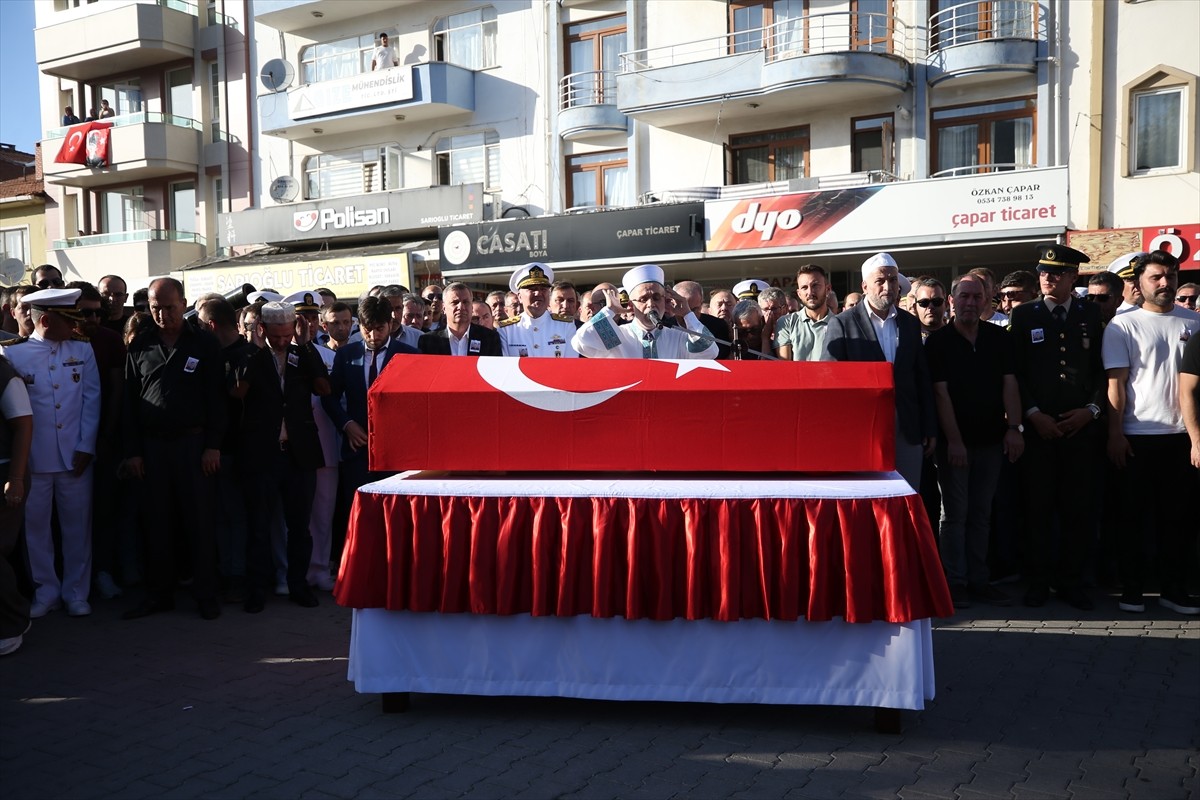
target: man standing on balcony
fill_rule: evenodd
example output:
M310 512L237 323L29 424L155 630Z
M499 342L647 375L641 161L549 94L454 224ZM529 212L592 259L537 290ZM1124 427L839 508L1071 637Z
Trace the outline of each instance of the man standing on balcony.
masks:
M390 47L388 33L379 33L379 46L373 51L371 66L372 71L398 66L399 62L394 50Z
M99 118L103 119L106 118L110 118L115 116L115 112L109 104L108 100L104 99L101 102L101 106L99 114Z
M72 105L64 108L64 113L62 125L67 126L75 125L80 123L80 118L74 113Z

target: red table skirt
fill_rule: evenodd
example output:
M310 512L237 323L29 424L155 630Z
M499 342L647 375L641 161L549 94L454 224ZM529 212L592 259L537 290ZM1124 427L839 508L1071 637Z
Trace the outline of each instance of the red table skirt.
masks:
M566 496L469 496L371 492L367 486L357 494L335 596L342 606L446 613L515 614L735 621L744 618L906 622L954 613L935 543L919 495L854 498L759 497L742 499Z

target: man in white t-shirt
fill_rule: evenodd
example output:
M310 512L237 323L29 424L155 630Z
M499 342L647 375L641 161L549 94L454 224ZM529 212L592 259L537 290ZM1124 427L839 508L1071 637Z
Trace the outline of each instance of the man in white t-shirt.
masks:
M389 37L387 33L379 33L379 46L373 51L371 65L372 71L398 66L399 62L394 50L389 46Z
M1122 591L1120 610L1137 613L1145 610L1142 529L1150 529L1156 535L1160 604L1181 614L1200 615L1200 599L1187 594L1185 583L1190 560L1195 557L1196 526L1189 516L1185 499L1194 495L1195 471L1190 462L1190 445L1179 402L1179 373L1185 346L1190 337L1200 334L1200 315L1174 304L1178 275L1178 259L1169 253L1160 250L1138 257L1132 272L1143 300L1141 308L1117 314L1103 333L1102 355L1108 381L1109 423L1108 456L1119 472L1118 482L1124 489L1119 548Z

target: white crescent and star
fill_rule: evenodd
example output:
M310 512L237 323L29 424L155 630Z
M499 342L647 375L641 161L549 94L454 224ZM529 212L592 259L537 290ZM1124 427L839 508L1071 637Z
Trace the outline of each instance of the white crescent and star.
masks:
M482 357L476 359L478 373L489 385L520 403L543 411L568 412L583 410L606 402L624 391L640 384L641 380L622 386L590 392L577 392L550 387L533 380L520 370L520 358L496 357ZM676 379L696 369L709 369L726 372L731 371L719 362L704 360L654 359L661 362L676 364Z

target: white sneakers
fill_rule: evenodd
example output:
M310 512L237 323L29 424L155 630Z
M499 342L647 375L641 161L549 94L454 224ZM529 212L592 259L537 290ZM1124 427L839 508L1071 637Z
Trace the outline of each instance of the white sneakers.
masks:
M33 603L30 608L30 619L36 619L46 616L49 612L61 609L64 603L57 599L52 602L48 603L38 601ZM93 612L89 602L82 600L75 600L66 602L66 609L69 616L76 617L88 616Z
M45 602L37 601L33 602L30 608L30 618L35 619L43 617L51 611L60 609L62 605L60 599L56 599L50 602Z
M79 600L75 600L66 602L66 607L68 615L72 617L78 617L87 616L92 613L92 609L90 605L87 601Z

